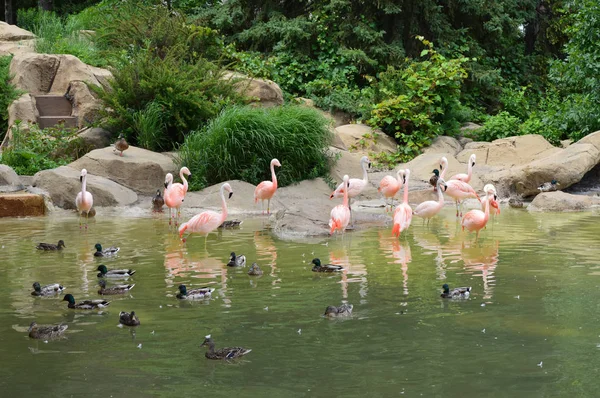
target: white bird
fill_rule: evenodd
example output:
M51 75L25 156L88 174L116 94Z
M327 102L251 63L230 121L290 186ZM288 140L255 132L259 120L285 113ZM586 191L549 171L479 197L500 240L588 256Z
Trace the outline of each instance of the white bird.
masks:
M88 219L89 213L93 205L93 197L91 193L86 191L87 170L82 168L80 177L81 187L81 191L77 194L75 202L76 206L79 216L79 223L81 228L81 215L83 211L86 215L86 222L85 227L87 230L88 224Z
M371 162L367 156L363 156L360 161L361 166L363 171L363 179L353 178L349 179L348 196L350 200L349 208L351 212L351 199L361 194L364 189L368 183L368 179L367 168L371 166ZM343 198L344 192L344 181L337 186L335 191L330 195L330 199L337 198Z

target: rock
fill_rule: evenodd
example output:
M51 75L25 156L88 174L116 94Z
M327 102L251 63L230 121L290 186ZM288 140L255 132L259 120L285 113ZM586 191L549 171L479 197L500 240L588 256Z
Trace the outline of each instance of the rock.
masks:
M164 187L165 175L170 172L176 177L179 171L172 158L161 154L132 146L120 156L118 152L114 152L114 147L108 147L94 150L69 165L72 169L80 170L84 168L93 175L107 178L136 192L146 195L154 195L157 189Z
M575 211L579 211L588 209L593 206L596 206L600 204L600 200L599 198L582 195L576 195L570 194L560 191L554 192L547 192L539 194L535 198L527 208L530 211L552 211L556 212Z
M25 93L17 99L11 103L8 109L8 122L9 126L12 126L16 120L20 120L25 123L30 124L36 121L36 110L34 101L33 97L29 94Z
M25 91L33 95L47 94L51 88L60 63L60 56L56 55L32 53L22 53L14 56L10 65L10 73L13 77L10 82L18 89Z
M5 22L0 22L0 41L17 41L35 39L35 35L34 34L15 25L11 25Z
M255 79L236 72L226 72L223 76L224 79L235 81L234 85L239 93L248 97L249 97L262 106L267 107L281 105L284 103L283 94L281 89L275 82L264 79Z
M13 169L9 166L0 163L0 185L10 185L21 186L21 182L19 177Z
M353 152L357 152L368 156L369 152L382 153L380 152L392 153L396 152L397 145L393 138L390 137L378 130L374 130L370 127L362 124L349 124L335 127L335 133L341 140L346 148Z
M465 136L461 136L457 138L461 146L463 147L467 144L474 141L472 138L464 137Z
M109 70L97 67L92 66L88 66L101 86L106 90L110 90L111 88L110 83L113 78L112 74Z
M423 153L432 153L451 154L453 157L463 149L461 143L456 139L452 137L446 136L437 136L433 141L431 145L423 150Z
M27 193L12 193L10 194L0 194L0 217L15 217L38 216L44 215L45 211L44 199L42 195L38 195Z
M108 131L101 128L87 128L78 134L78 137L82 138L85 144L92 149L97 149L104 148L108 146L112 143L112 134Z
M100 113L103 107L102 102L96 95L92 93L85 82L75 80L70 82L66 94L72 105L72 116L77 118L77 126L80 128L94 124L100 117Z
M460 130L463 135L471 135L475 131L482 127L481 125L475 123L469 122L468 122L461 126Z
M561 146L563 149L568 147L568 146L572 144L573 140L569 139L565 139L567 140L561 140L560 142Z
M336 185L342 181L344 175L347 174L352 178L362 178L363 172L360 164L360 160L364 155L361 153L354 153L340 150L333 147L329 147L329 150L333 153L340 156L339 158L331 168L330 173L331 177L335 180Z
M20 54L25 53L31 53L35 52L35 39L30 40L12 41L0 41L0 56L7 56Z
M80 175L81 171L68 166L62 166L55 169L45 170L39 172L34 175L33 182L34 186L47 191L54 205L66 209L76 209L75 204L75 200L77 193L81 191ZM132 204L137 201L138 198L135 192L112 181L106 178L95 175L88 170L87 181L87 190L92 193L94 202L94 207L101 206L124 206Z
M72 81L80 81L100 87L100 83L96 78L91 68L76 57L72 55L60 55L59 66L55 74L50 91L52 93L64 94L68 90L69 86Z

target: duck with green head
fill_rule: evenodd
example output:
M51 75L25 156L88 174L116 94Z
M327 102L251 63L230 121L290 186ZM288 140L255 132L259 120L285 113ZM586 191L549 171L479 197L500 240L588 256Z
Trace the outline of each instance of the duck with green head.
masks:
M102 299L96 300L86 300L76 303L74 298L72 294L68 294L64 296L63 301L68 301L68 308L75 309L89 310L100 309L107 307L111 302Z
M432 172L434 173L434 175L430 177L429 183L434 187L434 191L437 191L437 182L439 178L440 174L438 169L434 169Z
M210 335L206 335L204 341L200 346L208 346L208 350L205 354L206 358L210 359L219 360L223 359L228 360L240 357L245 355L251 352L251 349L246 349L242 347L226 347L216 350L215 349L215 344L213 340Z
M343 267L338 265L328 264L322 265L320 259L316 258L312 260L312 264L314 264L314 265L312 269L313 272L339 272L343 270Z
M116 269L108 270L105 265L102 264L96 269L101 272L97 276L100 278L127 278L133 275L137 271L130 269Z
M233 267L245 267L246 263L246 259L245 255L238 255L236 256L235 252L231 252L229 261L226 266Z
M455 288L451 290L450 289L448 284L444 284L443 287L443 291L441 295L439 295L443 298L460 299L468 299L470 295L471 287L461 287Z
M333 318L342 317L348 317L352 315L353 306L354 305L345 303L338 307L334 306L328 306L324 314L325 317Z
M55 325L38 325L35 321L30 324L29 330L28 328L29 337L35 339L49 340L58 338L63 337L64 332L68 329L68 325L63 324Z
M195 289L188 290L184 284L180 284L179 287L179 293L175 296L179 299L189 299L187 300L202 299L209 298L215 289L213 288L204 287Z
M103 295L109 295L124 294L130 291L136 284L125 284L112 286L107 288L106 286L106 282L103 278L99 280L100 289L98 290L98 294Z
M94 254L95 257L103 257L112 256L116 254L120 249L121 248L113 246L106 249L103 249L101 243L96 243L95 246L96 251Z
M551 182L546 182L542 184L537 189L541 192L550 192L557 191L560 184L557 180L553 179L552 178Z
M235 219L237 220L226 220L218 227L220 228L227 229L239 227L242 223L244 221L239 220Z
M52 251L61 250L66 247L63 240L59 240L57 244L45 243L39 243L36 247L36 249L41 250L48 251Z
M139 326L140 322L134 311L131 311L131 313L129 313L122 311L119 315L119 320L120 324L122 324L126 326Z
M63 286L57 283L45 285L46 286L41 286L39 282L34 282L33 285L34 291L30 295L37 296L50 296L59 293L65 289Z

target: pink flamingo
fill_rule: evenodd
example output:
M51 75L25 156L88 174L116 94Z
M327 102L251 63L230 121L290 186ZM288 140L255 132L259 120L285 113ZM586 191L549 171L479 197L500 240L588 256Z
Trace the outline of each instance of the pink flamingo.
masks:
M493 195L493 191L490 187L486 185L489 189L486 192L488 199L485 203L485 210L484 212L480 210L476 209L471 210L465 214L463 218L461 223L463 231L466 229L471 232L476 230L476 242L478 238L479 231L485 227L489 218L489 202L489 197Z
M363 172L363 179L353 178L349 179L348 194L350 201L348 206L351 213L351 199L361 194L364 189L368 184L368 180L367 167L371 166L370 160L367 156L363 156L360 161ZM342 197L344 194L345 189L342 181L337 187L335 191L330 195L330 199ZM352 219L352 212L351 217Z
M441 173L439 177L443 179L445 179L445 177L448 167L448 161L446 157L442 157L440 160L440 165Z
M88 219L89 213L92 208L93 204L93 197L91 193L86 191L87 170L82 168L80 176L81 186L81 191L77 194L75 203L79 216L79 223L81 229L81 213L85 211L86 217L86 221L85 226L86 230L88 226Z
M457 210L456 217L462 216L462 200L469 198L475 198L479 199L478 195L472 187L468 183L455 179L451 179L446 182L447 187L446 194L454 199L456 204ZM446 157L443 157L440 159L442 171L440 178L444 178L448 168L448 161ZM460 207L460 213L459 210L459 205Z
M222 211L220 214L217 212L208 210L196 215L179 227L179 235L181 239L186 231L189 233L196 233L203 234L207 237L209 233L219 227L224 222L227 217L227 208L224 191L228 191L230 199L233 194L232 188L229 183L224 183L220 189L220 193L222 201ZM185 243L185 238L182 239Z
M402 175L404 170L400 169L397 172L396 178L388 175L383 177L378 188L378 192L382 193L386 201L386 212L388 211L387 206L388 204L386 199L391 198L390 212L393 207L394 197L402 187L404 183L404 179Z
M468 166L468 170L467 174L461 173L455 175L450 178L450 180L457 180L462 181L466 183L469 183L471 179L472 175L472 169L475 165L476 155L472 154L469 159Z
M281 163L276 159L272 159L270 163L270 168L272 177L272 181L263 181L255 188L254 199L256 204L260 198L261 204L262 213L264 214L264 200L268 200L267 213L268 215L270 212L270 200L274 195L277 189L277 180L274 168L276 166L281 168Z
M392 234L396 235L398 238L402 232L408 229L411 223L413 213L412 209L408 203L408 183L410 174L410 170L406 169L404 172L404 188L403 203L396 207L394 213L393 220L394 224L392 230Z
M485 205L489 200L490 210L490 214L496 215L500 215L500 210L499 205L497 201L497 194L495 188L492 184L488 184L484 186L484 192L487 192L488 190L492 191L492 196L486 196L480 199L483 212L485 209Z
M331 227L330 234L331 236L337 228L342 234L349 223L350 219L350 211L348 203L349 192L351 188L348 175L344 175L342 183L346 185L346 189L343 190L343 204L335 206L331 211L331 218L329 222L329 226Z
M417 208L412 212L419 217L423 218L423 222L427 218L427 225L430 219L440 212L444 204L444 200L443 195L441 188L447 189L446 182L440 177L437 182L436 187L438 194L438 201L434 201L432 200L423 202L417 206Z
M167 173L165 179L165 189L163 195L165 204L169 209L169 225L171 225L172 220L175 216L173 214L172 209L176 209L176 218L175 225L177 225L180 217L180 208L185 198L185 196L188 190L188 182L184 176L184 174L189 176L192 174L187 167L181 167L179 175L184 184L178 183L173 183L173 176L171 173Z

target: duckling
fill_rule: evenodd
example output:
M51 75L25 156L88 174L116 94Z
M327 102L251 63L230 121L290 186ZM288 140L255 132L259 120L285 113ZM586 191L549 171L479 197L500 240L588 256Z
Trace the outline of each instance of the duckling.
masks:
M471 287L463 287L455 288L451 291L450 292L448 284L444 284L443 287L443 292L441 295L442 298L461 299L468 299L470 295Z
M103 295L109 295L122 294L126 293L132 289L135 285L136 284L117 285L112 287L106 288L106 284L105 280L101 279L100 278L99 283L99 284L101 288L98 290L98 294Z
M330 306L327 307L323 316L332 318L337 317L345 317L350 316L352 315L353 305L351 304L342 304L340 307Z
M204 287L190 290L188 291L185 285L181 284L179 288L180 293L175 296L179 299L192 299L190 300L209 298L215 289L213 288Z
M96 269L101 272L96 277L103 278L127 278L135 274L136 271L131 269L118 269L108 270L105 265L102 264Z
M434 169L432 172L434 173L434 175L430 177L429 183L434 187L434 191L437 191L437 182L439 178L440 174L439 170L438 169Z
M258 276L263 274L263 272L260 268L256 262L254 262L251 266L248 272L248 275L254 276Z
M314 264L313 268L312 269L313 272L338 272L343 270L343 267L341 266L330 264L321 265L321 262L319 258L316 258L312 260L312 264Z
M164 200L160 192L161 191L157 189L156 194L152 199L153 211L158 212L162 212L162 209L164 205Z
M236 256L235 252L231 252L229 261L226 266L233 267L245 267L246 263L246 258L244 255L240 255Z
M39 243L36 247L36 249L41 250L48 251L61 250L66 247L63 240L59 240L57 244L43 243Z
M121 311L119 315L119 323L128 326L136 326L140 325L140 322L134 311L131 311L131 313L126 313L128 312Z
M540 190L540 192L548 192L557 191L557 186L560 185L559 182L554 179L550 181L552 182L546 182L542 184L538 187L538 190Z
M208 346L209 348L205 354L206 358L215 360L226 359L226 360L240 357L249 353L253 350L249 349L246 349L242 347L227 347L215 350L215 344L210 335L206 335L204 341L200 346Z
M229 228L235 228L240 226L243 222L244 221L239 220L235 219L237 220L227 220L222 223L219 227L220 228L228 229Z
M511 197L508 202L510 207L515 208L522 208L524 205L523 201L521 198L515 197Z
M87 214L88 219L89 218L91 218L95 217L96 213L96 211L94 207L92 207ZM86 216L86 214L83 210L81 213L81 216Z
M70 294L66 294L62 301L68 301L68 308L75 309L81 309L85 310L100 309L108 306L111 302L102 299L96 300L86 300L76 303L74 297Z
M35 321L30 324L30 326L28 330L30 338L37 339L48 340L62 337L63 333L68 329L68 325L64 324L54 325L38 325Z
M106 249L103 249L100 243L97 243L95 246L96 251L94 254L95 257L105 257L114 255L121 249L118 247L113 246Z
M123 156L123 151L128 150L129 146L122 133L118 135L118 140L114 143L115 149L112 151L121 151L120 156Z
M60 292L66 289L61 285L57 283L51 284L46 285L42 287L39 282L34 282L33 285L34 291L30 294L36 296L50 296Z

